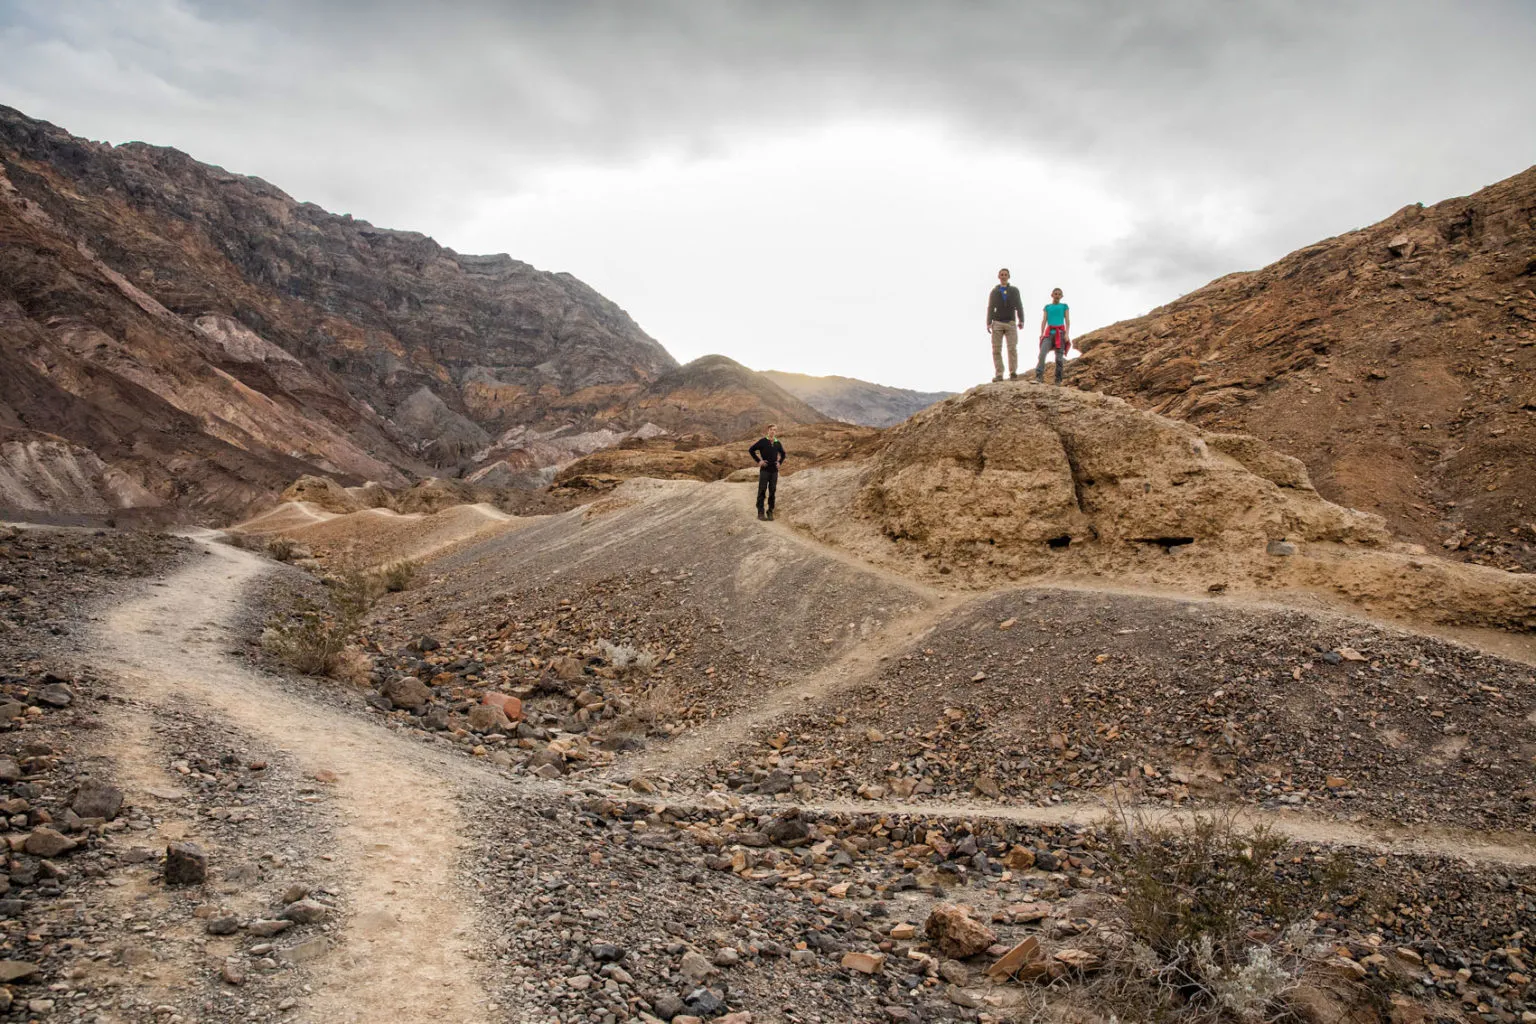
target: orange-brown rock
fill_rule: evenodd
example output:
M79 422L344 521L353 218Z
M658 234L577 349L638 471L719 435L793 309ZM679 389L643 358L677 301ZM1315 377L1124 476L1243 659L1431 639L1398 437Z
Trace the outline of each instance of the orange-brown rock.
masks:
M996 932L971 918L963 908L953 904L938 904L931 911L925 923L925 931L929 938L933 939L942 954L957 959L963 959L981 953L997 941Z

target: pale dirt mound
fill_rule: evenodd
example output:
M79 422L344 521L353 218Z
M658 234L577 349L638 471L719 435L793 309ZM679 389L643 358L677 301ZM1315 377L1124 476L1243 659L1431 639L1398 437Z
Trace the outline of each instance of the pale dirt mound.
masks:
M1242 435L1213 434L1149 413L1107 396L1027 385L995 383L935 406L885 435L885 444L869 463L807 473L785 515L815 536L877 564L971 588L1030 578L1114 577L1118 585L1148 584L1200 591L1231 589L1318 589L1382 613L1442 623L1526 630L1536 628L1536 580L1437 560L1408 545L1393 544L1380 518L1333 505L1317 495L1300 463Z
M307 505L287 504L230 529L232 533L261 537L281 536L301 544L320 559L368 567L429 558L466 543L488 539L523 527L531 520L512 517L486 504L455 505L433 514L401 514L386 509L372 508L342 515L329 514Z
M345 514L359 511L368 506L351 492L330 478L313 475L307 475L300 478L282 492L281 501L289 503L305 503L335 514Z

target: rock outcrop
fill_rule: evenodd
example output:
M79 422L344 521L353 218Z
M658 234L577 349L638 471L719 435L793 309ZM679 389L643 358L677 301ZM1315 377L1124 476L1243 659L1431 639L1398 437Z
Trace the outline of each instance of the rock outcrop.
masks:
M1117 581L1117 585L1165 587L1185 592L1308 590L1382 614L1516 630L1536 630L1536 578L1428 557L1421 547L1393 541L1381 517L1331 504L1312 487L1304 465L1249 436L1213 432L1138 409L1122 399L1065 388L1010 383L985 385L926 410L884 434L872 459L808 471L796 480L793 501L781 501L781 517L828 543L905 574L983 588L1028 579Z
M914 544L933 557L954 561L1037 556L1074 545L1107 548L1143 545L1165 548L1194 544L1260 548L1274 540L1383 544L1389 539L1380 518L1331 505L1316 495L1300 463L1274 452L1250 438L1207 434L1181 422L1139 412L1122 400L1068 389L989 384L933 408L889 432L859 495L858 510L892 540Z
M1139 406L1215 429L1251 434L1305 463L1320 492L1334 501L1381 513L1398 533L1500 567L1536 568L1536 472L1536 325L1536 167L1469 196L1404 208L1376 225L1310 245L1259 271L1229 275L1152 312L1076 339L1085 355L1073 365L1074 385L1125 397Z

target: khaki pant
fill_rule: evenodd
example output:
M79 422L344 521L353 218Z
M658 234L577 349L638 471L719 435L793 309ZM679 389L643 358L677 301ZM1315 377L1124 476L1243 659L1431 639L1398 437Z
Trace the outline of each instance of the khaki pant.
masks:
M1003 338L1007 338L1008 371L1010 375L1017 373L1018 326L1012 322L992 321L991 326L991 339L995 376L1000 378L1003 374L1002 347Z

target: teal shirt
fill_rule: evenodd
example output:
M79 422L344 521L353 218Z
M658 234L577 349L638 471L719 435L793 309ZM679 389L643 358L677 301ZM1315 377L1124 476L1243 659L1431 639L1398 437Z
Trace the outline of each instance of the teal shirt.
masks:
M1069 306L1064 303L1051 303L1044 307L1048 326L1064 326Z

